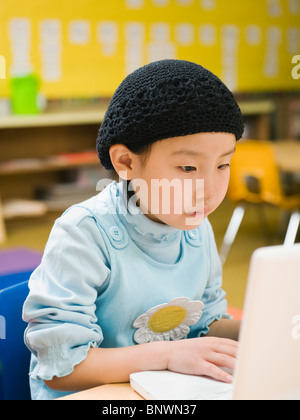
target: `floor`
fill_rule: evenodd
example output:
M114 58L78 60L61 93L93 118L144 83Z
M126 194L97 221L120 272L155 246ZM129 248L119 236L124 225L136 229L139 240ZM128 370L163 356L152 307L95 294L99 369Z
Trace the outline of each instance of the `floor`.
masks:
M230 253L227 261L224 266L223 277L223 287L227 294L229 305L241 309L243 306L249 266L251 255L255 249L263 246L282 243L283 239L283 235L276 235L277 227L279 220L279 212L275 209L265 209L265 218L270 230L271 235L266 237L261 225L259 214L256 208L251 208L247 212L235 242ZM7 222L8 239L5 245L0 246L0 250L3 249L17 247L27 247L36 250L42 251L44 248L51 229L55 220L60 214L51 213L44 217L32 219L11 221ZM215 234L218 247L221 243L234 208L232 204L225 200L224 202L210 218Z

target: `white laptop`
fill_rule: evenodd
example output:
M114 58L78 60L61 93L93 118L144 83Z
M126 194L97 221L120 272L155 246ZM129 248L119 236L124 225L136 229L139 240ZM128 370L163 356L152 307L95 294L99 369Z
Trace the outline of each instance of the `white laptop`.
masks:
M208 378L179 374L168 371L133 373L131 377L131 387L147 400L220 400L224 399L245 400L300 400L300 243L291 247L279 246L262 248L255 251L251 260L240 341L240 346L236 369L234 375L234 384L225 384Z

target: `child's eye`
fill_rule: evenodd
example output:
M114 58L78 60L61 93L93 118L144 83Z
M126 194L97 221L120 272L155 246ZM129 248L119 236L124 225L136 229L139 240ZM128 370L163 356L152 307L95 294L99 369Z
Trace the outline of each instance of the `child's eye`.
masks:
M196 170L196 168L191 166L182 166L184 167L179 167L185 172L192 172Z
M220 170L224 170L228 168L230 168L230 164L225 164L221 165L217 168Z

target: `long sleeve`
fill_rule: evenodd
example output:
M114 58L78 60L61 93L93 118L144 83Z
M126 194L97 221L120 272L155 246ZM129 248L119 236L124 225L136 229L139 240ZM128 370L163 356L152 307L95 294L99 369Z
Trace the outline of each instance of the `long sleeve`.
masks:
M84 360L90 347L95 347L100 345L103 339L103 335L95 314L97 296L106 286L110 273L110 264L107 249L100 230L96 222L85 209L73 208L56 222L49 238L41 264L32 275L29 284L30 292L23 309L23 320L29 324L25 332L25 343L36 357L38 361L30 376L34 379L51 380L54 376L61 377L70 374L76 365Z
M227 313L227 305L226 295L222 287L222 266L215 241L214 234L211 225L207 220L206 224L207 230L207 235L205 240L210 267L209 275L205 290L202 299L204 306L203 314L201 320L201 325L206 327L199 333L202 335L206 335L209 331L209 325L213 322L222 318L231 318Z

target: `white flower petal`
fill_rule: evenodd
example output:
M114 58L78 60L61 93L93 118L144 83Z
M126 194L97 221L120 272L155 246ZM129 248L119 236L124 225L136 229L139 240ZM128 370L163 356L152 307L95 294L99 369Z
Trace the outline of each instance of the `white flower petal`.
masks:
M148 335L148 330L145 328L140 328L135 332L134 337L135 342L139 344L147 343Z
M176 298L172 300L169 302L168 306L181 306L185 308L189 307L190 299L185 297L180 297L182 298Z
M148 322L149 317L145 314L144 314L140 316L134 321L133 326L135 328L140 328L144 326L146 322Z
M201 301L193 301L189 303L189 311L198 312L202 311L204 307L204 303Z
M168 304L160 304L162 305L158 305L152 308L146 312L147 316L150 318L155 313L161 309L162 309L168 306Z
M189 334L190 330L191 329L187 326L183 324L181 324L181 325L177 327L172 331L172 335L171 335L173 340L179 340L185 337Z
M156 341L154 342L160 341L164 341L164 333L153 333L153 339L150 341Z
M202 313L202 312L198 313L193 313L187 316L183 322L186 325L190 326L194 325L201 319Z

